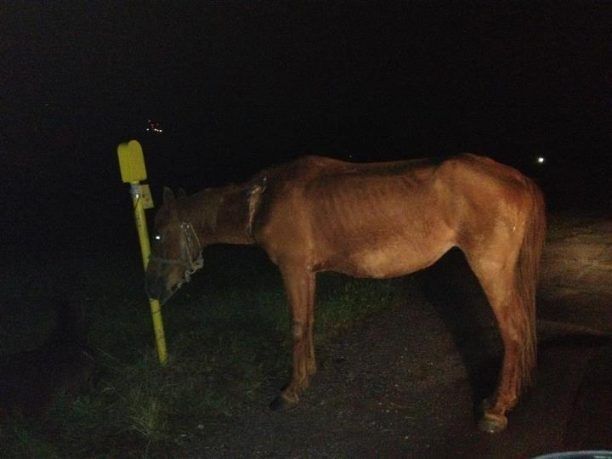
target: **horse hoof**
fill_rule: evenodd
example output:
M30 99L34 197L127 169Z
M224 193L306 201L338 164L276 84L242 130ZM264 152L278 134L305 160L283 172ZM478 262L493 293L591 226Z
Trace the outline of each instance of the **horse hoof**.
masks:
M273 400L270 405L270 409L274 411L280 411L287 410L294 407L297 403L297 401L293 402L289 400L288 400L281 395L280 395Z
M478 426L481 431L491 434L495 434L500 432L504 430L507 426L508 422L507 417L503 415L497 415L485 413L480 421L479 420Z

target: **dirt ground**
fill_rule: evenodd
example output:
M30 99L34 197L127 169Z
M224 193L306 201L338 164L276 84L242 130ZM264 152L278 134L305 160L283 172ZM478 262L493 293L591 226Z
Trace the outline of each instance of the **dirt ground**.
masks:
M213 424L193 426L193 434L183 438L199 456L210 457L473 457L523 458L551 452L584 449L612 449L612 232L612 219L570 217L551 218L551 229L544 257L538 316L539 362L536 384L510 414L508 429L499 435L483 434L476 429L478 406L493 388L502 351L489 307L459 252L452 252L431 269L406 279L406 304L398 306L318 350L320 369L298 407L280 414L269 410L267 405L285 381L268 381L269 398L245 406L242 416Z

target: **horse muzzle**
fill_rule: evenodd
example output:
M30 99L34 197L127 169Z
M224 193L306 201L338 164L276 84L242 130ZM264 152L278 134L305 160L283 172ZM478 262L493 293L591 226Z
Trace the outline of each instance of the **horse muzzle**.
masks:
M158 300L161 304L165 304L165 303L173 294L177 289L168 289L163 279L157 276L147 275L145 279L145 290L149 298Z

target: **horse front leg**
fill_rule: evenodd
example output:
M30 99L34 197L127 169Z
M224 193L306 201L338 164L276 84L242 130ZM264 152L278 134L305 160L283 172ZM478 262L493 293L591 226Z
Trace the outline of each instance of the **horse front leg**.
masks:
M315 275L306 269L287 266L281 266L281 271L290 307L292 324L293 352L292 351L293 364L291 380L279 397L272 402L271 408L277 410L291 406L297 403L302 392L308 387L310 375L314 373L315 365L313 338L315 283Z
M307 338L308 342L307 357L306 367L308 376L311 376L315 374L317 369L315 354L314 341L314 310L315 306L314 293L313 298L309 304L308 313ZM313 279L313 283L315 282Z

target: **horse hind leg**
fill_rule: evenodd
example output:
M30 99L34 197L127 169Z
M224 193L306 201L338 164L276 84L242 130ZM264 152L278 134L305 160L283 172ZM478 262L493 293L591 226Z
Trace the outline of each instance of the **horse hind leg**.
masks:
M533 320L528 314L523 304L518 288L516 265L518 253L507 255L504 259L499 256L505 250L501 250L493 256L466 254L469 264L479 280L496 318L504 349L503 362L496 391L491 397L483 402L483 416L479 423L479 429L493 434L504 430L508 424L506 413L516 405L522 386L528 381L535 358L533 330Z

